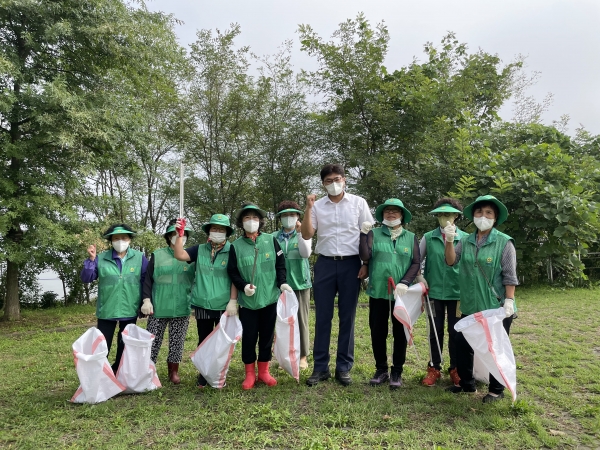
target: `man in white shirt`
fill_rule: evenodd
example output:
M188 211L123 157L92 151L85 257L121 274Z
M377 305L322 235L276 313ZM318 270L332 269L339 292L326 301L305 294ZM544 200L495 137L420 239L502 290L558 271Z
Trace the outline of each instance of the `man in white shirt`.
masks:
M314 281L313 286L316 316L314 350L314 370L307 383L310 387L331 377L329 367L329 348L334 307L335 296L338 295L339 330L336 363L335 378L345 387L351 383L350 371L354 360L354 324L360 284L358 273L362 264L359 255L360 226L364 222L374 222L366 200L362 198L344 191L346 181L343 167L336 164L328 164L322 168L320 176L328 195L316 201L316 194L307 195L306 209L301 229L303 239L311 239L317 232L317 242L315 251L319 256L314 268Z

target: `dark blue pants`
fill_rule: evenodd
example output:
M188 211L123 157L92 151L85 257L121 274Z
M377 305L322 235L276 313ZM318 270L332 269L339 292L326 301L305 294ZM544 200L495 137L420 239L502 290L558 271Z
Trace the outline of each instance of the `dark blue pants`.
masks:
M337 346L336 371L348 371L352 368L354 359L354 329L360 282L357 276L362 263L358 255L349 259L335 260L320 256L315 264L313 289L315 302L315 313L316 319L313 357L315 371L327 371L330 357L329 350L335 297L338 293L338 307L339 329Z

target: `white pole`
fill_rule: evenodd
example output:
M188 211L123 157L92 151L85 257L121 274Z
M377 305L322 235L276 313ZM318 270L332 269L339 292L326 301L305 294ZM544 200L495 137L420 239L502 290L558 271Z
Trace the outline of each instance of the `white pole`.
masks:
M179 217L182 218L184 217L184 207L183 209L184 201L184 166L182 162L180 165L180 198L179 213Z

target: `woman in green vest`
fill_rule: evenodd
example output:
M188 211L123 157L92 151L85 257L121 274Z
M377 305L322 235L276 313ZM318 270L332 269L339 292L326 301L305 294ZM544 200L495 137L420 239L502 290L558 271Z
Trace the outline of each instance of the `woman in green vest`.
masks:
M421 268L424 261L424 276L418 276L416 281L424 283L427 287L432 315L429 319L429 346L431 358L427 367L427 373L421 383L426 386L434 386L437 380L441 378L441 355L439 351L443 351L445 318L447 313L449 365L448 371L453 385L458 385L460 380L456 367L456 351L454 326L460 317L459 308L459 275L458 266L448 266L445 261L445 242L444 227L449 223L454 224L462 213L463 207L457 200L450 198L442 198L435 202L434 209L428 213L436 215L439 226L425 234L420 242ZM454 242L455 246L466 233L457 228Z
M226 312L230 315L236 315L237 311L234 303L237 303L237 289L232 284L228 274L227 269L231 246L227 239L233 232L229 218L223 214L215 214L201 228L208 237L207 243L184 248L185 238L181 237L176 240L174 251L175 259L196 265L195 276L191 293L191 304L196 320L199 346L208 337L219 323L222 314ZM203 388L208 383L200 373L197 379L197 388ZM181 222L176 226L181 230Z
M298 317L300 336L300 369L308 368L307 358L309 351L309 338L308 321L311 283L310 268L308 258L312 251L312 239L308 240L303 239L300 232L301 223L299 219L302 212L298 204L292 201L282 201L278 206L278 211L276 215L280 220L282 228L274 234L285 256L286 263L287 281L294 291L299 303Z
M180 384L180 378L178 374L179 365L182 360L185 340L189 323L190 310L189 295L195 274L195 265L179 261L174 256L174 249L177 237L177 233L175 229L176 219L170 221L164 236L167 246L153 252L148 267L143 290L143 298L142 313L148 315L147 331L155 335L151 351L151 359L156 364L165 331L168 325L169 333L169 350L167 360L169 380L174 384ZM190 231L186 228L183 240L187 239Z
M456 234L456 227L449 222L444 228L445 240L445 258L448 265L458 265L460 273L459 281L461 318L485 310L504 307L506 317L503 321L503 325L508 335L516 308L514 297L515 288L518 283L516 271L516 252L513 239L495 228L506 221L508 214L507 207L492 195L485 195L478 198L464 209L465 218L472 219L478 231L461 238L458 244L454 245L454 238ZM447 388L451 393L476 392L475 381L473 375L473 366L474 352L462 334L457 332L456 337L458 375L460 379L460 385ZM484 403L496 401L504 397L504 386L490 374L489 392L483 399Z
M419 272L420 257L417 239L414 233L404 229L403 225L410 222L412 216L399 199L392 198L377 207L375 217L383 226L371 230L371 223L364 222L361 228L359 252L363 265L359 273L359 279L369 277L367 292L369 296L369 323L376 370L370 382L372 386L381 385L388 381L392 390L399 388L402 384L401 376L406 357L407 340L402 325L393 315L394 300L392 292L388 293L388 281L391 277L396 285L395 294L400 296L404 295ZM389 374L386 346L390 316L393 324L393 365Z
M148 262L143 253L129 247L132 238L136 233L128 226L124 224L112 225L102 236L108 240L112 248L97 255L96 246L92 244L87 249L89 258L85 260L80 276L83 283L89 283L98 279L98 295L96 303L97 328L102 332L105 337L109 353L117 323L119 324L116 359L112 366L113 372L117 373L124 347L122 332L127 325L136 323L142 298L141 293Z
M243 230L243 235L232 244L227 270L232 281L238 290L239 316L243 327L242 342L242 359L245 365L246 376L241 388L246 390L253 388L257 379L270 387L278 383L269 373L269 363L272 357L272 348L276 318L276 306L281 290L294 291L286 282L285 257L276 238L272 235L261 232L265 222L266 213L255 205L245 202L235 215L237 227ZM256 374L256 364L258 360L258 378ZM258 357L255 351L258 342Z

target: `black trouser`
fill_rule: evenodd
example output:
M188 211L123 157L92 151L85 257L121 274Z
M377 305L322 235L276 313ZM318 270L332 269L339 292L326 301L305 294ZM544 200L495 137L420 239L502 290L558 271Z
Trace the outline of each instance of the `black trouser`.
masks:
M436 333L439 340L440 350L443 351L444 347L444 327L446 312L447 310L448 335L449 333L448 346L450 361L449 369L455 368L457 364L456 355L456 332L454 328L460 317L456 316L457 300L441 300L430 298L430 302L433 312L433 320L430 320L430 325L429 342L431 358L430 365L436 369L441 371L441 357L436 340ZM429 309L427 308L426 312L429 317Z
M376 369L387 371L388 367L386 341L387 343L389 316L392 321L393 345L393 352L392 359L393 363L392 372L402 374L404 364L406 357L407 341L403 326L393 315L394 301L384 299L372 298L369 299L369 323L370 327L373 353L375 360Z
M273 303L265 307L255 310L242 307L239 310L239 317L243 327L242 340L242 359L244 364L251 364L257 361L256 346L258 341L258 362L267 362L271 360L272 356L272 349L277 311L277 303Z
M198 346L211 334L214 329L220 322L220 318L216 318L212 319L196 319L198 335Z
M137 318L135 318L128 320L121 320L117 321L115 320L97 319L97 327L105 337L109 354L110 351L115 329L118 321L119 326L119 330L117 338L117 349L115 361L112 366L113 372L117 372L124 348L124 343L122 337L122 332L128 324L136 324Z
M475 391L475 381L473 374L474 351L464 337L463 333L457 331L456 336L457 358L457 364L458 374L460 378L460 384L463 389L467 391ZM501 394L504 390L504 386L489 373L489 392L495 394ZM503 319L503 327L508 335L513 320L513 316ZM466 315L461 316L466 318Z

